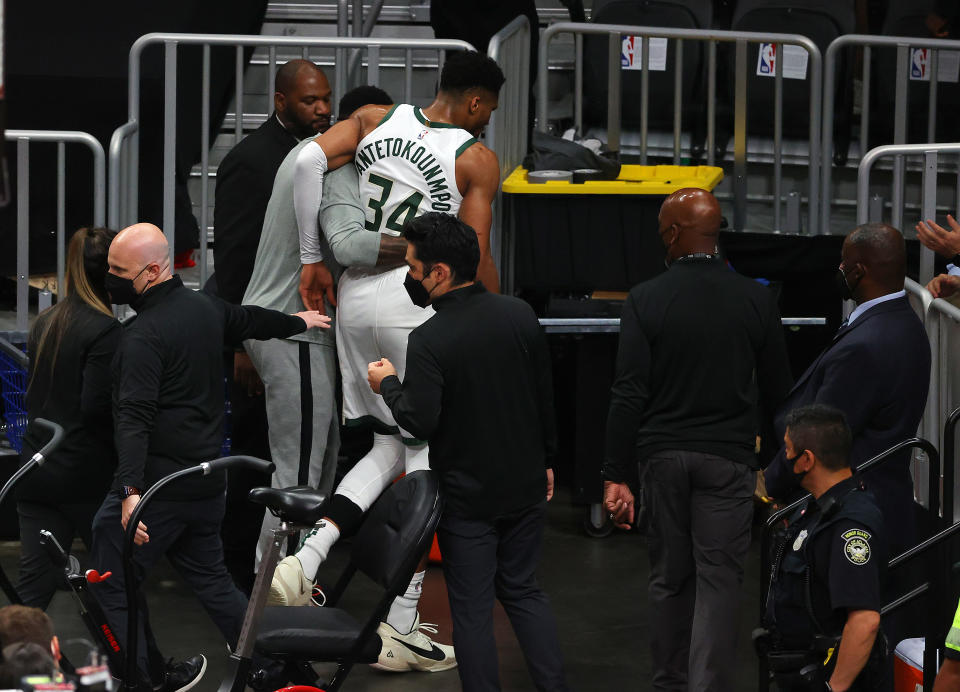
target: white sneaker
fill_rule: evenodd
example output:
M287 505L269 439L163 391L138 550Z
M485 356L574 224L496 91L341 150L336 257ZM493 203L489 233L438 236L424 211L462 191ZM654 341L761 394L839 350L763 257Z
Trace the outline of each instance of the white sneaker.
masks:
M278 563L273 576L267 601L267 605L274 606L298 606L309 605L311 601L313 582L305 576L301 563L296 556L287 556Z
M411 631L406 634L401 634L386 622L380 623L377 632L382 640L382 647L377 663L371 664L373 668L390 672L404 672L412 670L427 672L438 672L450 669L457 665L454 648L448 645L438 644L422 633L422 629L433 634L437 634L437 626L430 623L420 623L418 614Z

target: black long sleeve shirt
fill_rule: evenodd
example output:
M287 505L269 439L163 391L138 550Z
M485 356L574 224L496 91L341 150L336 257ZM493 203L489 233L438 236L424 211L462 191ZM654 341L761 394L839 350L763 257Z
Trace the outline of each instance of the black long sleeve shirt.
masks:
M285 129L274 111L260 127L242 140L226 155L218 167L215 192L214 225L216 240L214 251L218 295L229 303L240 304L252 274L267 206L270 199L277 170L286 156L297 143L297 138Z
M27 342L30 356L30 385L26 396L29 419L42 417L57 423L65 429L63 441L42 466L29 474L17 487L17 499L27 501L54 504L65 503L100 503L108 490L116 465L111 408L111 363L120 340L121 326L117 320L73 298L75 305L56 350L50 339L38 358L38 339L50 317L49 313L40 314ZM47 442L50 433L31 424L25 432L22 459L26 461Z
M163 476L218 457L223 433L224 390L222 352L224 345L235 345L246 339L285 338L304 331L307 326L301 318L252 306L237 306L184 287L178 275L146 291L137 303L137 317L126 325L114 362L114 412L116 444L119 460L113 488L126 485L145 490ZM225 474L192 476L161 492L165 499L195 499L213 496L225 490Z
M556 425L554 416L551 365L546 340L532 309L522 300L488 293L479 282L448 292L432 302L437 314L410 333L404 382L393 376L383 379L380 391L398 423L414 435L430 442L430 465L438 473L444 494L445 512L465 518L491 518L517 511L543 500L546 490L545 472L556 450Z
M770 290L733 272L717 259L691 259L676 260L664 274L633 287L623 307L616 373L607 422L606 455L603 478L620 483L635 478L636 462L657 451L669 449L711 453L758 469L754 451L759 419L758 403L771 413L788 393L792 382L779 313Z

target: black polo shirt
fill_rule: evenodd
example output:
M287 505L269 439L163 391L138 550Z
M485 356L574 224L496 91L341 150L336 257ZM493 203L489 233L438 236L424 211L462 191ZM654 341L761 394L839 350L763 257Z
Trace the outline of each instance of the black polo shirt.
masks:
M304 331L307 326L301 318L253 306L236 306L222 300L184 287L178 275L147 290L133 306L138 316L126 325L113 363L115 440L119 459L113 488L126 485L145 490L165 475L218 457L222 439L225 392L222 352L224 345L235 345L246 339L285 338ZM208 476L192 476L160 492L165 499L196 499L215 495L225 490L225 473Z
M718 259L692 257L675 260L668 271L631 289L623 308L616 371L607 421L605 479L619 483L636 478L636 462L662 449L710 453L758 469L754 443L760 431L760 410L772 413L788 393L792 382L782 327L774 296L768 288L737 274Z
M546 491L545 470L557 449L551 367L546 338L531 307L520 299L488 293L479 282L450 291L432 301L437 314L411 332L408 343L404 383L394 376L382 380L381 393L399 425L430 444L430 465L439 475L447 514L472 519L490 519L517 511L544 500Z

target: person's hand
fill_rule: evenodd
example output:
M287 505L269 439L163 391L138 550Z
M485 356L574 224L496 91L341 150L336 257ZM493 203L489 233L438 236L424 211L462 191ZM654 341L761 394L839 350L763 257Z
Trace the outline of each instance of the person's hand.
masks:
M121 523L125 531L133 512L140 500L140 495L130 495L122 501ZM149 541L149 537L146 526L143 522L139 522L134 541L135 545L141 545Z
M634 521L634 496L626 483L616 483L609 481L604 481L604 498L603 502L605 510L609 513L610 520L619 528L626 530L630 530Z
M934 298L947 298L953 296L960 288L960 276L956 276L947 274L942 274L935 277L928 283L926 288Z
M314 263L302 265L299 289L300 295L304 305L308 310L315 310L325 315L324 297L335 308L337 304L334 289L334 281L330 272L322 261Z
M554 495L554 472L552 468L548 468L546 471L547 484L546 499L549 502Z
M383 379L392 375L397 375L397 371L391 362L386 358L381 358L379 361L368 363L368 381L373 393L380 394L380 386Z
M321 311L311 310L300 312L293 315L304 320L308 328L321 328L328 329L331 325L331 318Z
M932 220L920 221L916 226L918 239L928 248L948 259L960 253L960 225L953 216L948 214L946 218L951 230L946 230Z
M251 397L262 395L264 390L263 384L248 354L242 351L239 351L234 354L234 380L247 395Z

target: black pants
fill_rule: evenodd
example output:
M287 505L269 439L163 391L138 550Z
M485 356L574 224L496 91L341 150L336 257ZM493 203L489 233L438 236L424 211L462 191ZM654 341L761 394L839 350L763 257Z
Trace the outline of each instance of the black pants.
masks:
M538 690L556 692L567 690L555 620L547 598L536 583L535 572L540 556L545 518L546 503L542 502L519 513L491 520L472 520L444 515L437 530L453 623L453 636L462 688L466 692L500 691L496 645L493 629L494 596L500 601L510 620L526 660L529 671Z
M221 531L226 566L235 583L244 593L249 594L252 588L255 576L256 549L265 511L264 507L250 502L248 496L251 488L271 486L271 475L244 468L237 467L228 470L226 505L226 515L230 520L224 522ZM264 394L249 396L233 379L233 352L231 351L225 365L231 408L231 455L247 455L271 461L268 433L268 426Z
M642 509L646 525L651 566L649 588L651 647L654 668L652 689L660 691L677 690L729 692L735 688L733 678L736 660L736 630L740 615L740 595L745 557L749 546L755 473L744 465L714 455L682 451L662 451L649 457L642 472Z
M153 500L140 521L147 526L150 541L133 549L133 566L141 583L146 573L165 555L186 581L223 635L229 645L234 648L239 636L248 600L234 585L224 565L220 529L224 511L224 496L217 496L200 500L186 501ZM113 576L108 580L90 587L101 605L118 640L125 646L127 636L126 623L127 602L124 587L124 568L122 556L121 500L111 492L97 513L93 525L93 561L100 571L113 571ZM151 670L147 649L148 643L146 604L141 602L140 630L138 634L138 664L144 673Z
M21 547L18 592L25 605L46 609L62 580L62 571L54 567L44 548L40 545L40 531L44 529L51 532L67 553L75 537L79 536L90 551L93 519L99 505L95 503L61 504L56 506L32 502L17 502L19 520Z

